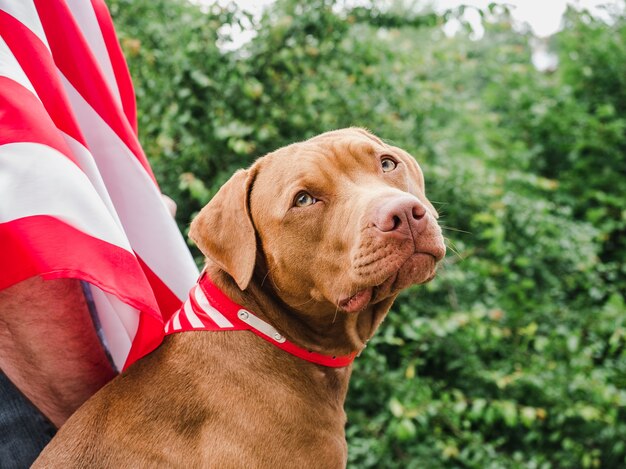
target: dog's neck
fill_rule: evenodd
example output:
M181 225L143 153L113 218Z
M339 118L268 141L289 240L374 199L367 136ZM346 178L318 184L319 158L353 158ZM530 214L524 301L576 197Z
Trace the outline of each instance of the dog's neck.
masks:
M374 305L370 305L360 313L349 314L331 308L317 316L306 315L290 307L281 301L265 273L257 270L245 291L241 291L230 275L208 260L206 267L207 274L214 284L235 302L240 304L273 326L290 341L303 348L324 354L340 356L361 352L384 318L396 296L384 300Z

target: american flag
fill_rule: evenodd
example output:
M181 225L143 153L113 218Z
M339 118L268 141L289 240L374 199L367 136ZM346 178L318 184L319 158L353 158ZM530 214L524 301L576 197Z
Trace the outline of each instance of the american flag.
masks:
M159 188L138 140L134 91L109 13L103 0L0 0L0 290L38 274L45 279L74 278L87 282L95 303L105 342L117 368L123 369L159 345L163 338L163 324L179 307L197 278L198 271L179 231L161 198Z

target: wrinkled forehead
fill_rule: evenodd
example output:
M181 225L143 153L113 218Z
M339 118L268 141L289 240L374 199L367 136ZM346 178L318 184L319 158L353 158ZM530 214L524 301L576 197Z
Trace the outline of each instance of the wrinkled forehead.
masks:
M389 153L388 149L382 144L370 139L356 135L330 135L324 134L310 140L288 146L266 156L259 162L260 168L255 186L266 187L271 187L275 190L287 189L294 184L320 183L336 181L338 176L354 177L365 168L372 166L376 157L382 153Z

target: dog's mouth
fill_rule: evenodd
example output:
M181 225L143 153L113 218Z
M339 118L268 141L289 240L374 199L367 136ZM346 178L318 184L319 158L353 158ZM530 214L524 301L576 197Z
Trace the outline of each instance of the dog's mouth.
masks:
M362 311L369 303L373 295L373 291L374 287L370 287L359 291L355 294L338 302L338 306L344 311L348 313L356 313Z
M338 308L347 313L357 313L362 311L370 304L377 303L381 301L400 290L414 283L425 283L431 280L435 277L435 269L438 259L436 256L429 253L415 253L398 268L385 277L383 281L371 286L361 289L351 296L341 299L337 304Z

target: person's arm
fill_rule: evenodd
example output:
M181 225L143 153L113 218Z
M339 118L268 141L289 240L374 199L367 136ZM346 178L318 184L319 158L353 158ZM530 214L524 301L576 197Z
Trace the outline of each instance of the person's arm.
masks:
M175 218L176 213L177 209L177 205L175 201L171 198L165 194L161 194L162 199L164 202L172 218Z
M115 375L106 357L95 331L79 281L73 279L45 280L35 277L0 291L0 368L22 393L59 428L77 408Z

